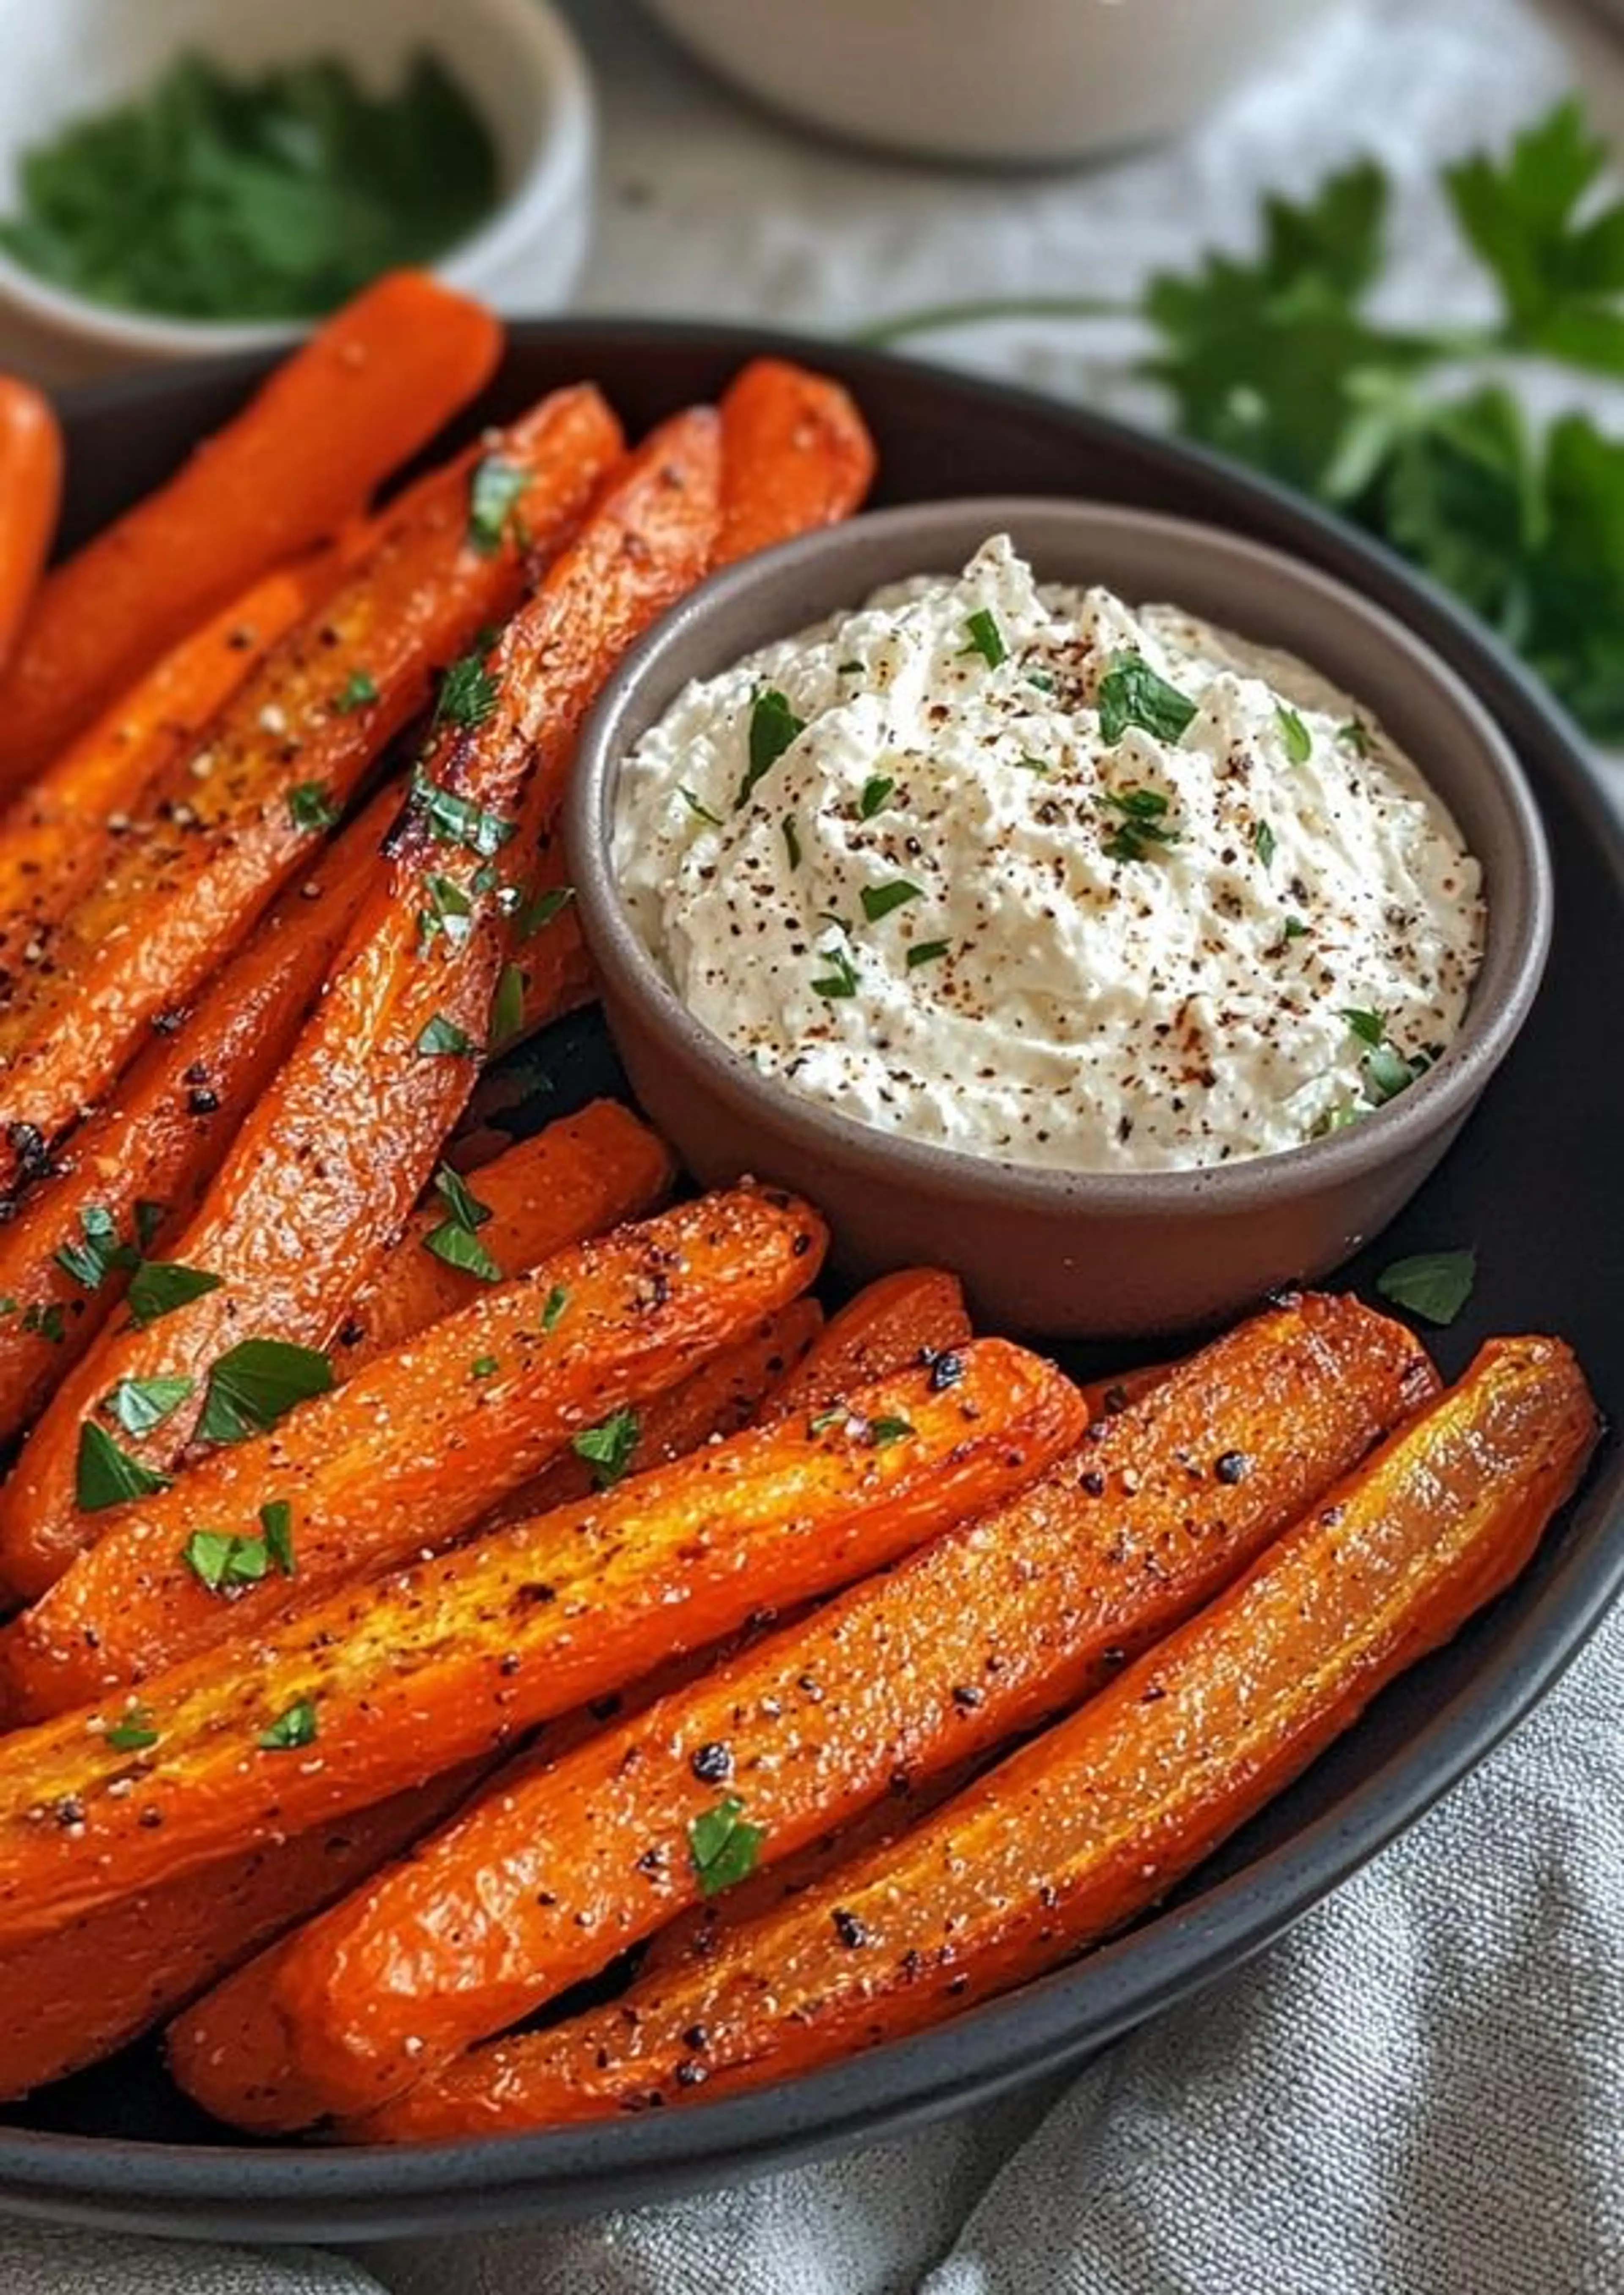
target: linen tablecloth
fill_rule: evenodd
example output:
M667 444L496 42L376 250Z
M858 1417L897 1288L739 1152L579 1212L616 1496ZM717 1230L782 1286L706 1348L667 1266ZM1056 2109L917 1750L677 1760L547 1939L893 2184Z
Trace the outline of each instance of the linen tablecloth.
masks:
M1118 2047L1081 2076L868 2152L667 2208L529 2233L372 2248L354 2257L185 2248L0 2224L0 2295L1619 2295L1624 2277L1624 1625L1614 1621L1517 1736L1410 1834L1252 1967ZM837 331L948 294L1114 291L1208 241L1247 245L1259 190L1302 191L1354 151L1374 151L1395 179L1396 312L1473 314L1473 286L1440 226L1433 176L1440 155L1503 135L1578 77L1600 125L1624 132L1624 47L1586 19L1510 0L1353 0L1184 143L1091 170L1009 178L900 166L799 136L715 86L616 0L578 0L574 13L598 69L604 109L598 243L580 300L587 309L749 318ZM1152 412L1122 380L1122 331L1021 324L943 339L934 348L1120 411Z

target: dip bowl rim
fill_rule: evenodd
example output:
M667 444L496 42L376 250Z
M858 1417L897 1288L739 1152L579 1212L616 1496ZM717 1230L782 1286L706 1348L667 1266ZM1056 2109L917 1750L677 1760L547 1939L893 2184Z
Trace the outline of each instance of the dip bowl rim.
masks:
M1514 1045L1538 995L1554 928L1553 868L1538 806L1509 739L1463 679L1390 613L1292 554L1204 522L1092 498L1033 494L956 497L864 512L745 559L707 578L655 624L608 680L582 727L562 823L582 933L604 986L610 1031L619 1041L623 1002L681 1064L735 1109L845 1170L870 1165L893 1187L909 1182L959 1205L1156 1220L1196 1212L1228 1218L1288 1197L1349 1188L1459 1127ZM876 538L918 543L920 557L910 568L853 579L851 608L877 583L937 570L928 551L979 524L982 538L1007 530L1022 549L1021 527L1038 519L1143 535L1165 543L1170 578L1166 592L1138 601L1177 604L1179 552L1193 544L1228 554L1236 572L1289 578L1419 673L1452 713L1489 779L1509 831L1496 890L1487 899L1485 948L1461 1024L1441 1057L1401 1093L1345 1127L1295 1147L1203 1165L1128 1172L1022 1164L867 1124L766 1075L689 1010L632 925L616 883L610 853L614 789L629 747L690 678L714 674L758 648L811 625L823 608L757 621L755 603L800 576L861 557ZM714 633L749 620L749 633L714 651ZM669 695L626 736L652 686ZM1453 811L1420 758L1412 759L1429 789ZM1352 698L1381 719L1379 698L1356 691ZM1228 630L1245 637L1244 605ZM1522 918L1515 936L1496 919Z

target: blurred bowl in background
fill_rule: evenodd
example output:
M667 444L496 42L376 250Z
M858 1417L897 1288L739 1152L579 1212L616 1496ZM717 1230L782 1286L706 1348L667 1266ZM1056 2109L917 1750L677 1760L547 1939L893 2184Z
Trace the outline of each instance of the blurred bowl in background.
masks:
M1339 4L1341 0L1005 0L990 10L982 0L821 0L814 6L762 7L761 0L644 0L652 15L716 72L778 110L846 137L909 154L988 164L1041 164L1071 160L1174 134L1196 120L1292 35Z
M590 224L594 109L587 68L571 32L544 0L0 0L0 214L16 208L20 156L71 121L147 93L183 51L194 50L236 73L322 57L340 60L373 94L396 88L413 51L428 48L449 68L485 119L497 147L502 190L489 219L432 267L447 282L511 314L540 314L567 301L584 258ZM56 386L87 380L120 367L261 348L303 332L300 324L171 319L102 304L57 288L0 253L0 362Z

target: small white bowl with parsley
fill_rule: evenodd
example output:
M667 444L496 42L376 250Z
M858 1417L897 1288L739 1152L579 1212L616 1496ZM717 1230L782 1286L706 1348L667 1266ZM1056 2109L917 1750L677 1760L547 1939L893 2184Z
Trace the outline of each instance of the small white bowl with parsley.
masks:
M419 265L507 311L544 311L566 300L585 255L593 137L592 90L579 49L559 15L538 0L282 0L273 10L249 0L0 0L0 360L61 383L133 363L257 347L294 336L385 269Z

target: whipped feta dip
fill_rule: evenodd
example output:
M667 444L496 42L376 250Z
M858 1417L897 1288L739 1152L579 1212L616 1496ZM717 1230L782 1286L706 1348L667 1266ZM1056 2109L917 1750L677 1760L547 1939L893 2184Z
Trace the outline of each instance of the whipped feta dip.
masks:
M910 1138L1023 1165L1122 1172L1200 1167L1290 1149L1354 1120L1405 1088L1457 1034L1482 950L1481 870L1417 769L1354 702L1293 657L1243 641L1165 604L1131 607L1107 590L1040 584L1007 535L993 535L956 578L918 578L686 687L628 756L616 792L612 857L632 924L690 1012L769 1077L845 1116Z

